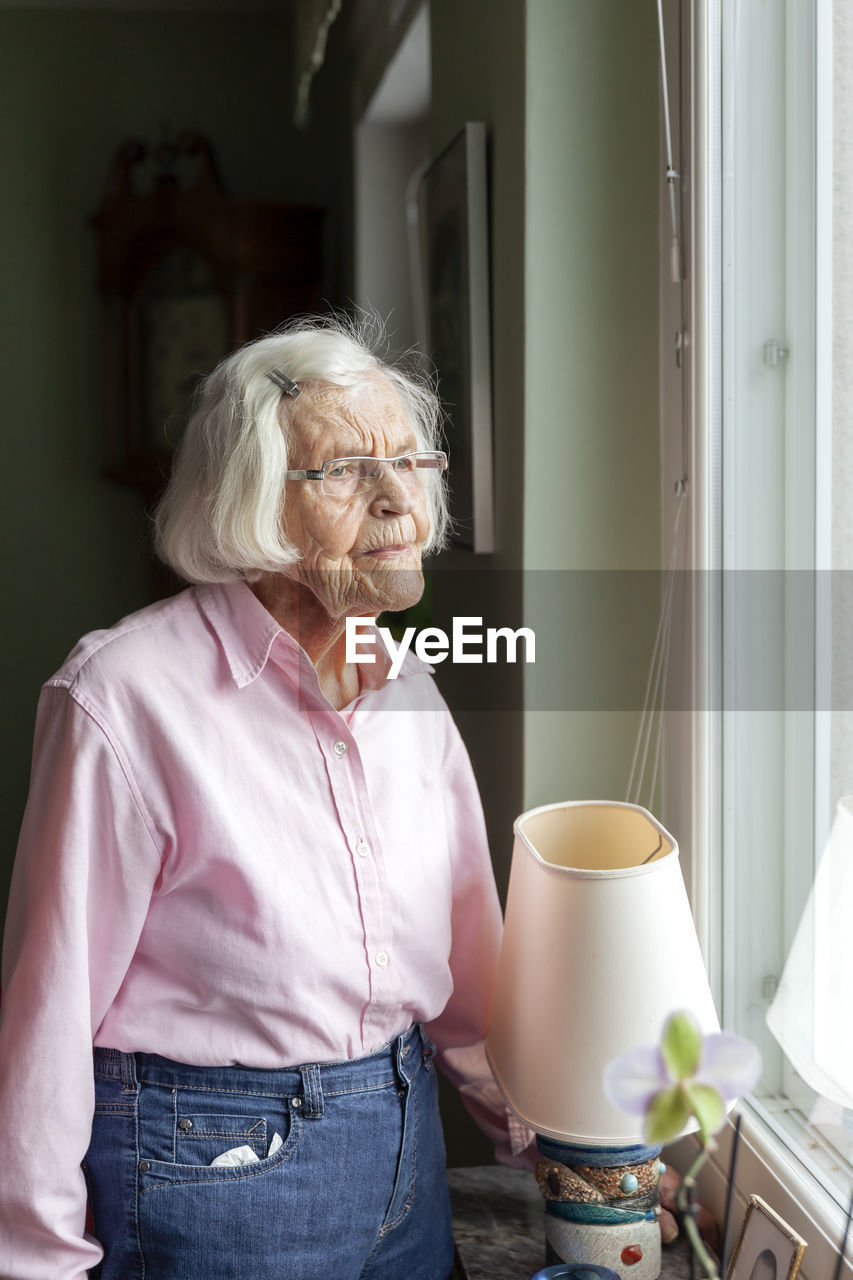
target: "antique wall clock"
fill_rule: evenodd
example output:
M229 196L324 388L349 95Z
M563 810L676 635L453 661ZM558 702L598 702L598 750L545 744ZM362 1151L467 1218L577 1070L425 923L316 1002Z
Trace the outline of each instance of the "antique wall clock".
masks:
M109 477L138 488L149 501L163 485L172 452L183 430L196 384L229 350L273 328L294 313L318 310L322 301L322 209L230 198L220 183L210 143L200 134L187 132L151 151L138 139L125 143L114 156L103 202L91 220L98 237L98 286L104 302L103 369L106 431L104 471Z

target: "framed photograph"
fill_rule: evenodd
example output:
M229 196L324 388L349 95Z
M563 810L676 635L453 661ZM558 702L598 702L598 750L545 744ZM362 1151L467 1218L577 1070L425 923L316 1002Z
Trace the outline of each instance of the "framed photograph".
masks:
M448 416L446 426L454 545L485 554L494 550L494 522L490 324L486 126L482 123L470 123L424 172L419 185L417 203L423 314L422 319L423 339L427 355L438 371L440 398Z
M725 1280L793 1280L799 1270L806 1243L760 1196L751 1195Z

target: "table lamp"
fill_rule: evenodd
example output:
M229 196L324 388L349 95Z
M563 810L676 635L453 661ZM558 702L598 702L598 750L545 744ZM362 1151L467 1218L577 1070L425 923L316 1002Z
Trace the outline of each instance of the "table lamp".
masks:
M515 820L512 866L487 1052L495 1078L511 1110L536 1133L541 1157L536 1175L545 1201L545 1235L549 1262L583 1262L610 1267L626 1280L656 1280L661 1268L660 1237L656 1217L660 1148L644 1145L640 1118L630 1117L607 1101L602 1084L605 1065L636 1046L657 1041L666 1018L677 1008L692 1011L704 1035L720 1029L680 869L676 840L645 809L632 804L596 801L559 803L532 809Z

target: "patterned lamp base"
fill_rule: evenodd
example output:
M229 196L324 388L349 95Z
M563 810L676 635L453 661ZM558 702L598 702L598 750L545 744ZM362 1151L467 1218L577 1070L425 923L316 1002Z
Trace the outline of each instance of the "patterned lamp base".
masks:
M538 1135L537 1144L542 1157L535 1173L545 1202L545 1232L549 1261L595 1264L611 1268L626 1280L657 1280L661 1269L661 1246L657 1215L660 1147L593 1148L565 1144Z

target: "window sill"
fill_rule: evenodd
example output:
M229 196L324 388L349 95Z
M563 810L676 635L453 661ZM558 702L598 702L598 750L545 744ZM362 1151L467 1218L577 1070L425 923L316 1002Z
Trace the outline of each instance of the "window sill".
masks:
M746 1210L749 1194L759 1194L808 1242L797 1280L827 1280L835 1274L845 1215L817 1180L791 1154L760 1118L758 1109L747 1102L740 1105L743 1117L737 1163L732 1214L730 1250ZM699 1181L699 1198L721 1223L724 1215L726 1187L734 1126L728 1122L718 1140L718 1148L702 1171ZM696 1150L695 1138L685 1138L666 1151L672 1165L683 1172L689 1165ZM853 1262L847 1257L841 1272L842 1280L853 1280Z

